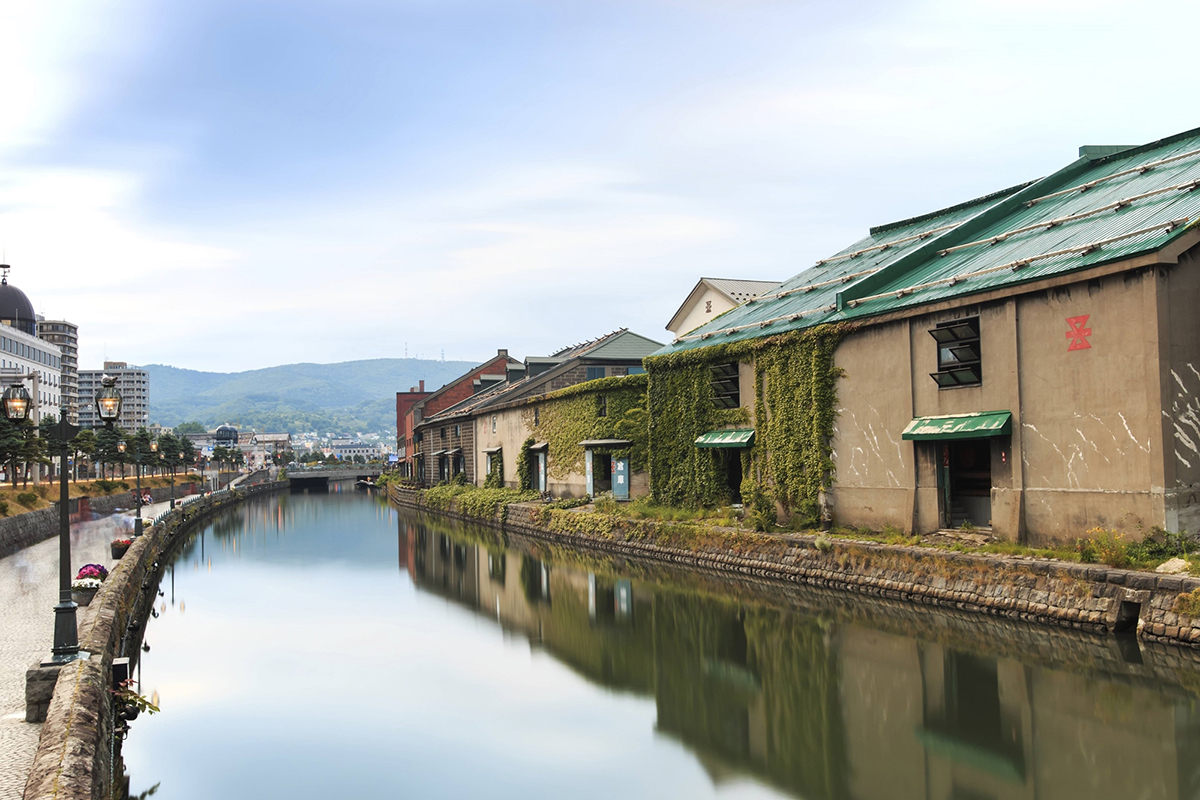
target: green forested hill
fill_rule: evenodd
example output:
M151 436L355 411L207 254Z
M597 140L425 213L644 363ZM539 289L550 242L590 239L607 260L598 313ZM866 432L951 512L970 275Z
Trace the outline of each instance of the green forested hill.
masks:
M193 419L211 427L227 422L259 430L296 433L311 431L381 431L395 428L395 393L417 385L423 378L427 390L434 390L476 365L472 362L407 359L375 359L331 364L300 363L230 374L195 371L162 365L147 365L150 376L150 420L170 427Z

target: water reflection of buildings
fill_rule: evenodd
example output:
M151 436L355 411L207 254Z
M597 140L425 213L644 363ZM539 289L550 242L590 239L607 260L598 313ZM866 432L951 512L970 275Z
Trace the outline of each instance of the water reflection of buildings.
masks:
M655 697L658 730L692 749L715 781L747 773L804 798L854 798L858 800L1054 800L1072 798L1200 798L1200 710L1194 693L1139 677L1116 654L1112 664L1089 664L1087 675L1014 659L975 654L941 644L812 615L594 574L466 540L400 517L400 565L420 588L456 601L529 638L589 679L606 687Z

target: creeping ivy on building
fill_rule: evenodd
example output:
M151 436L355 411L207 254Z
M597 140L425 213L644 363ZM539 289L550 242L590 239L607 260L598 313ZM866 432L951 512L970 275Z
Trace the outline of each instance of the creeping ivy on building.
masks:
M748 364L753 367L755 443L743 453L743 473L748 485L777 500L787 510L815 520L820 493L828 488L834 477L831 443L837 408L837 381L842 372L834 364L834 351L849 329L844 325L826 325L775 336L684 350L647 359L651 493L656 500L669 505L714 506L729 502L729 493L715 451L695 447L696 438L711 430L752 423L746 399L736 408L720 408L714 401L712 367L728 363Z
M551 477L562 480L570 474L584 472L584 449L579 442L598 439L624 439L632 442L630 447L612 452L614 456L629 458L631 471L638 472L646 470L649 433L649 417L646 406L647 377L644 373L625 376L602 378L578 384L550 393L532 402L524 412L526 427L535 428L534 417L536 408L538 436L548 443L547 469Z

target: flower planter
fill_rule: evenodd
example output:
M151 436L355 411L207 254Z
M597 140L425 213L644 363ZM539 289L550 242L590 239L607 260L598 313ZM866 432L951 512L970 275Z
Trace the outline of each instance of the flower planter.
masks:
M111 554L113 559L119 559L126 553L130 546L127 544L118 544L114 542L111 545Z
M89 605L91 601L97 593L98 589L73 589L71 593L72 600L79 606L85 606Z

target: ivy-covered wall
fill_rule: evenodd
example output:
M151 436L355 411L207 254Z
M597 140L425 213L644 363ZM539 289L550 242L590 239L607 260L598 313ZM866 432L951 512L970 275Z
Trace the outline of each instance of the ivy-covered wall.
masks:
M634 442L628 450L614 451L614 455L629 456L631 472L643 472L647 465L649 417L646 406L647 377L644 373L628 376L597 379L559 390L529 404L523 411L524 425L538 439L548 442L548 470L550 477L562 481L569 475L584 473L584 449L579 442L592 439L626 439Z
M834 478L831 445L837 402L837 382L842 372L834 364L834 351L851 328L842 324L795 331L776 336L688 350L647 359L651 492L657 501L671 505L714 506L730 502L717 451L695 448L694 439L710 430L750 423L749 403L753 402L756 435L754 446L743 457L743 473L750 484L763 490L786 508L812 518L816 513L819 494ZM733 362L753 365L755 377L754 398L742 397L739 409L721 409L714 406L710 367Z

